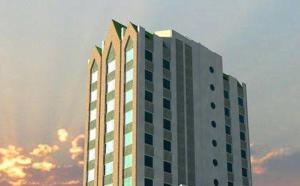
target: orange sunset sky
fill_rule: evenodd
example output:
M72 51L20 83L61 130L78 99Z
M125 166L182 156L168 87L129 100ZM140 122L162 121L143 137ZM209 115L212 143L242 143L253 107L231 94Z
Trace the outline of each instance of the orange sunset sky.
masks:
M94 45L99 45L105 35L112 18L126 24L130 21L151 31L173 29L201 43L212 50L222 55L224 72L231 74L247 84L248 92L249 120L252 155L253 186L300 186L300 113L300 76L300 1L282 0L223 1L197 0L184 1L176 0L125 0L121 1L91 0L87 1L81 0L30 0L22 1L0 0L0 185L82 185L84 128L87 67L87 60Z

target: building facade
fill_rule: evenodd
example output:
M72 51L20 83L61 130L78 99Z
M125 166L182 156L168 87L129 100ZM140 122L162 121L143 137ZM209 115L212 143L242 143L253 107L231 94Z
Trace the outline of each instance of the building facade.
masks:
M149 33L142 27L130 23L126 26L112 20L107 36L100 47L95 47L88 64L89 75L88 84L86 132L84 176L84 185L115 186L176 186L180 185L195 186L252 186L251 172L246 85L240 83L233 77L223 73L221 56L208 49L201 44L187 38L172 30L159 31L154 33Z

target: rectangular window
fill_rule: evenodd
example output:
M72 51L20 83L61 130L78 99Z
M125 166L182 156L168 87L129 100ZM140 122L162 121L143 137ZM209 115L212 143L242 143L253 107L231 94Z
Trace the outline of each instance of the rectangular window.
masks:
M106 92L108 93L114 90L115 88L115 80L112 80L108 82L107 85L107 91Z
M105 175L109 175L113 173L113 162L108 162L110 163L106 163L105 166Z
M91 130L90 129L89 136L89 141L91 141L95 139L96 137L96 129L95 128Z
M226 134L231 135L231 128L229 126L225 126Z
M247 154L245 150L241 150L241 157L245 159L246 159Z
M131 167L132 167L132 154L125 156L124 161L124 169Z
M149 60L147 61L152 61L153 55L152 57L152 52L151 52L147 50L145 50L145 59Z
M114 99L113 99L109 101L108 100L106 107L107 107L106 110L107 108L106 113L108 113L114 110Z
M150 102L154 101L153 100L153 96L152 92L148 91L145 91L145 100L146 100Z
M108 74L114 71L115 69L115 60L114 60L108 63L107 71L107 75Z
M164 161L163 165L164 167L164 172L172 173L170 172L172 172L171 168L172 170L171 165L171 163Z
M164 140L163 143L164 141L163 146L164 144L164 150L169 151L171 151L171 142Z
M94 169L92 169L88 171L88 182L89 182L94 180Z
M245 177L247 177L247 169L243 168L242 169L242 175Z
M234 170L232 168L232 164L231 163L227 163L227 170L228 172L232 172Z
M169 90L170 88L170 81L166 79L163 79L163 87Z
M92 72L91 84L97 81L98 79L98 71L97 71L93 73Z
M131 109L130 111L126 112L125 115L125 125L130 124L133 120L133 113Z
M89 152L89 157L88 161L91 161L95 159L95 149L94 148L90 150L89 150L88 154Z
M164 129L171 130L171 121L167 119L164 119L163 121L163 125Z
M153 80L153 76L152 72L151 72L147 70L145 70L145 79L152 82Z
M113 152L114 141L112 140L108 142L105 144L105 154L109 154L109 153Z
M131 81L132 79L133 81L133 69L131 69L127 71L126 74L126 78L125 76L126 80L126 83Z
M150 167L152 168L153 166L153 158L150 156L145 155L144 158L144 162L145 166Z
M153 136L150 134L145 133L145 143L151 145L153 145Z
M114 120L109 120L111 121L106 122L106 133L108 133L114 130Z
M225 90L224 93L224 98L229 99L229 92Z
M153 186L153 180L148 178L145 178L144 182L145 180L145 186Z
M93 102L97 100L97 90L95 90L91 92L91 95L90 102Z
M130 49L130 50L126 52L126 62L130 62L129 61L133 60L133 49Z
M228 153L232 153L232 146L230 144L226 144L226 152Z
M170 109L171 104L169 100L164 98L163 101L163 107L167 109Z
M126 133L125 136L125 147L132 144L132 132L128 132L130 133Z
M230 109L228 108L226 108L224 109L225 115L226 116L230 117Z
M243 102L243 98L239 97L238 98L238 102L239 106L242 106L243 108L244 103Z
M243 125L245 120L243 115L239 115L239 119L240 123L243 123Z
M163 60L163 68L169 70L170 70L170 62L164 59Z
M125 93L125 103L131 102L133 99L133 90L131 89Z
M90 121L92 121L96 120L96 109L95 109L91 111L90 112Z
M128 177L124 179L124 186L132 186L132 177Z
M232 182L228 182L228 186L233 186L233 183Z
M145 121L149 123L153 123L153 117L152 113L148 112L145 112Z
M240 138L243 142L244 141L246 140L245 133L244 132L240 132Z

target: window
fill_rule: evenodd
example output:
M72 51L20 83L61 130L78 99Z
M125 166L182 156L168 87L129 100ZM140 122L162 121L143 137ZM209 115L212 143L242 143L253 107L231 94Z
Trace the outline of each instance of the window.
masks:
M164 183L164 186L170 186L172 185L168 184Z
M230 144L226 144L226 152L228 153L232 153L232 146Z
M228 172L232 172L233 168L232 170L232 163L227 163L227 170Z
M133 177L126 177L128 178L124 178L124 186L132 186L132 180L131 182L132 178Z
M230 116L230 109L228 108L224 108L224 110L225 116L231 117Z
M133 49L130 49L130 50L126 52L126 62L130 62L129 61L133 60Z
M226 133L227 135L231 135L231 128L229 126L225 126Z
M245 177L247 177L247 169L243 168L242 169L242 175Z
M243 115L239 115L239 119L240 123L244 123L245 120Z
M108 74L114 71L115 69L115 60L114 60L108 63L107 71L107 75Z
M95 109L91 111L90 112L90 121L96 120L96 109Z
M218 161L215 159L213 159L213 165L216 166L218 165Z
M114 90L115 88L115 80L112 80L108 82L107 85L107 93L108 93Z
M145 178L144 182L145 180L145 186L153 186L153 180L149 179L150 178Z
M233 183L232 182L228 182L228 186L233 186Z
M213 109L217 108L216 107L215 103L211 102L211 108Z
M111 121L106 122L106 133L108 133L114 130L114 120L109 120Z
M109 175L113 173L113 162L108 162L110 163L106 163L105 166L105 175Z
M163 79L163 87L167 89L170 89L170 81L166 79Z
M163 125L164 129L171 130L171 124L170 120L166 119L163 120Z
M164 140L163 146L164 144L164 150L171 151L171 142Z
M125 125L130 124L133 120L133 116L132 118L133 114L132 110L131 110L125 113Z
M244 105L243 100L243 98L239 97L238 98L238 102L239 106L243 106Z
M164 161L164 172L166 172L171 173L172 171L171 172L172 167L171 169L171 163L167 162Z
M224 97L227 99L229 99L229 92L225 90L224 93Z
M114 110L114 99L113 99L109 101L108 101L106 105L107 108L105 109L107 109L106 112L107 113L108 113Z
M245 159L246 159L247 154L245 150L241 150L241 157Z
M245 137L246 139L245 134L244 132L240 132L240 139L243 141L245 141Z
M145 50L145 59L149 60L147 61L152 61L153 55L152 57L152 52L151 52L147 50Z
M112 140L108 142L106 142L105 147L105 154L109 154L109 153L113 152L114 141Z
M144 158L144 162L145 166L150 167L152 168L153 166L153 158L150 156L145 155Z
M213 184L214 182L214 186L218 186L219 184L218 180L216 179L215 178Z
M170 70L170 62L164 59L163 60L163 68L169 70Z
M96 82L98 79L98 71L97 71L93 73L92 72L92 76L91 83L92 83Z
M212 73L214 73L214 69L211 65L209 68L209 71Z
M125 136L125 141L124 144L125 142L125 147L132 144L132 132L128 132L130 133L126 133Z
M153 145L153 136L150 134L145 133L145 143L151 145Z
M153 81L153 76L152 72L151 72L147 70L145 70L145 79L149 81Z
M217 145L217 141L216 140L212 140L212 144L215 148Z
M145 100L149 101L150 102L154 101L153 100L153 94L151 92L147 91L145 91Z
M91 129L89 133L89 141L91 141L95 139L96 137L96 129L94 128L95 129Z
M89 153L89 157L88 160L90 161L95 159L95 148L92 149L88 151L90 152L87 153Z
M125 156L124 161L124 169L131 167L132 167L132 154Z
M126 92L125 93L125 103L131 102L133 99L133 90L131 89Z
M92 169L88 171L88 182L89 182L94 180L94 169Z
M211 121L211 126L214 128L216 128L216 122L215 121Z
M153 122L153 117L152 113L146 112L145 113L145 121L151 123Z
M95 90L91 92L91 95L90 102L92 102L96 101L97 97L97 90Z
M170 109L170 101L169 100L164 98L163 101L163 107L167 109Z
M125 76L126 82L126 83L132 80L133 80L133 69L131 69L126 72L126 78Z
M212 84L210 84L210 88L213 92L215 90L215 86Z

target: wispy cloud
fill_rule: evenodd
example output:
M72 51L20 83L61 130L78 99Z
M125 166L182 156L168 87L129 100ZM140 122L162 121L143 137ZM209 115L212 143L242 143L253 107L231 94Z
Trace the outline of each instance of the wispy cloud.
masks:
M35 148L34 148L30 154L38 157L42 157L46 156L51 153L53 153L59 150L59 147L56 145L51 146L46 144L40 144Z
M277 149L273 149L265 154L259 157L258 157L254 155L251 156L252 170L254 174L259 175L265 174L267 170L266 171L265 164L271 160L282 157L290 154L288 153L290 152L288 148L279 148Z
M64 142L67 141L68 135L68 134L67 130L62 128L63 129L59 129L57 132L58 138L60 142Z
M82 168L81 164L83 163L83 143L84 135L80 134L76 136L70 141L67 140L68 132L65 130L60 130L64 132L59 132L61 138L60 142L69 142L65 144L70 146L68 147L61 148L62 144L60 143L55 145L41 144L27 152L22 149L22 148L11 145L0 148L0 185L12 185L16 186L21 185L81 185L81 179L77 178L82 176ZM58 157L66 155L71 152L71 156L68 156L70 161L66 164L59 161ZM56 156L55 153L60 154L60 156Z

